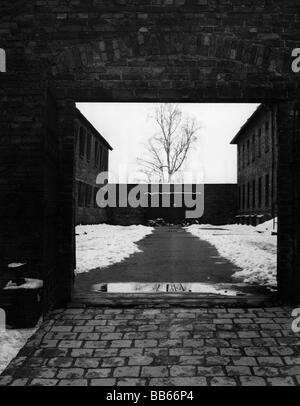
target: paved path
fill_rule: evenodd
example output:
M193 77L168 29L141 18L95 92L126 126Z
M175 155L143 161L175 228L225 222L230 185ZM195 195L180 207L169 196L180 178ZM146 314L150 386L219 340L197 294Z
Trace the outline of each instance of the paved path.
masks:
M94 284L108 282L217 282L221 283L232 282L231 275L238 270L233 264L219 255L215 247L209 243L196 237L179 227L158 227L149 235L137 243L141 252L132 255L120 263L113 265L101 270L97 269L81 274L76 277L76 288L86 291Z
M217 385L286 385L300 385L300 334L291 333L290 308L266 308L242 309L238 308L192 309L173 308L165 309L149 309L71 308L54 312L22 350L0 377L0 385L60 385L64 386L109 385L194 385L198 386Z

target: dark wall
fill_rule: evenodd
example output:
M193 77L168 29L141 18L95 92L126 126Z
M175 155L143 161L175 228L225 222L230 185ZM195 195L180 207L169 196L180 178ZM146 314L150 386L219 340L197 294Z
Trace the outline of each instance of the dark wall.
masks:
M2 264L16 257L29 259L34 269L44 276L46 262L43 235L52 224L44 219L49 190L44 178L44 160L55 152L46 148L47 90L51 89L58 103L59 138L58 143L58 243L57 256L58 264L57 295L52 301L67 301L71 294L75 254L74 214L74 114L76 101L195 101L199 102L218 101L288 101L292 103L280 108L279 119L283 123L279 132L279 186L278 190L279 224L279 271L284 297L300 299L299 216L300 161L294 156L299 140L299 133L292 121L299 92L300 74L293 73L291 53L293 48L299 47L299 32L300 10L298 0L229 0L225 1L205 0L134 0L127 2L120 0L81 0L70 2L48 2L37 0L18 0L0 2L0 45L7 53L7 73L0 73L0 196L0 211L2 223L0 241Z
M202 223L219 224L228 224L235 223L236 219L235 218L237 211L237 184L205 184L204 190L205 194L205 199L204 214L201 220Z
M108 221L108 214L107 210L99 208L89 207L77 207L76 212L76 225L80 225L97 224L104 223Z
M126 226L140 224L146 225L146 209L142 208L122 208L116 207L118 208L110 208L108 211L108 220L109 224Z
M203 215L198 221L203 224L230 224L236 221L235 217L237 213L237 184L204 184L204 210ZM176 223L180 222L186 218L186 207L178 208L161 208L152 208L146 209L146 219L153 219L161 217L172 223Z
M281 119L278 123L278 137L279 147L278 151L279 155L278 164L278 266L278 275L279 291L281 296L292 302L299 302L300 282L300 106L293 103L283 103L279 105L279 112Z
M225 1L207 0L132 0L128 2L121 0L68 1L50 3L37 0L17 0L12 2L1 2L0 11L1 47L7 51L8 72L25 70L30 72L37 62L42 62L54 81L59 97L71 97L76 101L105 99L110 100L175 99L204 100L229 99L298 98L299 75L295 75L291 69L291 50L299 45L299 0L229 0Z
M26 83L10 80L5 85L5 93L3 89L2 75L0 72L0 224L0 272L4 274L6 266L9 262L30 262L30 276L41 275L43 268L43 227L44 205L44 174L43 159L45 152L46 125L42 125L47 106L45 84L38 80L33 83L31 76Z
M202 218L198 218L200 223L219 224L227 224L234 223L237 212L237 184L204 184L204 210ZM135 208L129 207L118 207L109 209L109 222L113 224L127 225L136 224L146 224L147 221L152 219L163 218L165 221L176 224L180 223L186 219L186 210L194 210L194 208L189 208L184 205L184 197L182 197L183 207L174 207L174 195L172 195L173 185L171 185L170 207L163 207L161 195L159 202L159 207L151 207L150 197L148 200L148 207L139 207ZM129 193L136 185L131 184L126 186ZM145 185L148 191L151 191L152 185ZM162 188L161 185L155 185L161 193ZM119 195L117 191L117 201ZM194 184L193 190L196 191ZM116 185L118 190L119 185ZM193 199L196 199L194 194ZM182 185L179 186L183 189Z

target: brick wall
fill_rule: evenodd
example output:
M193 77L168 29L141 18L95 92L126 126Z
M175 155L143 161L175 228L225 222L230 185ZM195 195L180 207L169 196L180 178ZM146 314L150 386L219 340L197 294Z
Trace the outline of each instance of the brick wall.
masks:
M114 208L110 208L108 211L108 220L109 224L127 226L139 224L141 224L145 225L146 223L146 209L142 208L129 208L131 207L125 208L116 207Z
M7 70L30 70L38 58L44 62L56 84L60 97L72 97L76 100L134 100L181 99L198 100L235 99L298 98L299 80L291 69L291 50L298 46L299 20L299 2L295 0L252 1L244 0L231 0L219 2L214 0L133 0L129 3L122 0L78 0L71 2L30 0L13 2L2 2L0 10L1 47L7 51Z
M31 260L33 272L42 272L44 263L43 234L45 230L44 203L49 187L42 179L45 155L43 144L46 128L45 120L47 88L51 88L58 104L59 138L59 160L58 200L59 222L57 300L66 301L70 298L75 256L74 233L74 114L76 101L220 101L292 101L298 99L300 75L291 71L291 50L299 46L300 9L298 0L249 1L245 0L134 0L127 2L120 0L78 0L70 2L34 0L4 2L0 3L0 48L5 49L7 58L7 73L0 73L0 164L1 168L0 199L2 227L1 231L2 266L13 257ZM291 122L294 108L292 104L280 109L278 121L281 127L279 134L279 183L278 196L279 218L279 277L283 297L300 299L299 218L299 161L294 156L297 144L296 131Z
M205 204L204 209L204 214L201 220L202 223L219 224L230 224L235 223L236 219L235 218L237 211L237 184L205 184L204 189L204 200Z
M0 86L0 203L0 219L1 223L0 240L0 260L1 274L3 278L9 277L5 271L7 263L17 261L30 263L30 275L42 277L44 271L42 258L43 254L43 247L41 243L43 239L43 215L44 191L42 158L44 151L45 127L44 120L46 95L45 86L38 73L34 72L24 83L22 76L17 74L6 74L5 90Z
M146 224L147 220L161 218L168 222L177 224L183 221L186 217L186 210L194 210L196 207L186 207L184 197L182 194L182 207L174 207L174 195L172 195L173 185L171 185L171 195L170 197L171 207L163 207L161 196L159 202L159 207L151 207L150 197L148 201L148 207L139 207L135 208L129 207L117 207L109 209L109 222L113 224L127 225L136 224ZM204 209L203 216L198 220L202 223L219 224L227 224L234 223L237 210L237 188L236 184L205 184L203 189L204 193ZM127 185L128 193L137 185ZM144 185L150 193L153 185ZM162 190L161 185L156 185L155 190ZM118 200L118 191L117 193L117 202ZM192 199L195 200L195 195ZM193 190L195 191L195 186Z
M201 224L213 224L217 225L224 224L231 224L236 222L235 217L237 213L237 184L204 184L204 211L202 217L198 219ZM146 214L145 212L146 219L153 219L161 217L175 224L186 218L186 210L191 210L185 207L180 208L152 208L146 209Z

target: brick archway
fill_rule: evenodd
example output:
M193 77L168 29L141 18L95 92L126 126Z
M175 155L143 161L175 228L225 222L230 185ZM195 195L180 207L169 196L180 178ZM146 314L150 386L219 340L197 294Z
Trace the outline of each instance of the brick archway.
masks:
M297 22L300 16L297 0L265 2L231 0L222 4L209 0L146 0L142 2L134 0L127 4L120 0L84 0L51 7L37 0L21 1L0 5L1 48L6 51L7 73L0 73L0 122L1 128L0 161L2 180L0 186L2 195L8 198L17 188L26 204L35 201L35 212L25 212L26 221L35 223L15 249L14 241L21 231L18 227L2 230L1 250L4 262L16 256L31 261L35 273L47 276L47 245L44 237L48 233L46 215L53 192L50 187L52 173L46 163L56 154L59 175L57 181L57 215L59 219L59 235L57 243L57 284L48 289L46 308L55 302L65 302L70 298L74 263L73 178L73 114L75 101L174 101L207 102L218 101L229 102L265 102L277 100L280 104L279 135L279 255L278 259L279 289L283 298L295 301L300 299L300 274L299 187L300 183L299 142L299 121L296 104L300 76L291 71L291 54L298 38ZM57 103L57 147L52 142L47 124L50 92ZM4 158L18 147L18 165L11 163L8 169ZM0 203L2 216L13 223L14 212L6 209L3 198Z

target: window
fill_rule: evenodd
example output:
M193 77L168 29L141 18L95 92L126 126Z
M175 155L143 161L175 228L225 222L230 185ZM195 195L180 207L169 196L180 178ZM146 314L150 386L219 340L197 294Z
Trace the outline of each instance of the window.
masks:
M76 183L77 189L77 203L79 207L80 205L80 200L81 186L81 182L77 181Z
M239 207L241 211L243 208L243 189L241 185L240 190L240 202Z
M85 131L83 127L81 126L80 125L79 142L79 153L80 157L84 157L85 151Z
M248 138L247 143L247 165L251 164L250 163L250 142Z
M87 207L94 206L94 203L92 203L92 199L93 193L94 188L90 185L80 181L78 183L77 181L78 187L78 197L77 195L78 201L78 206L83 207Z
M242 189L242 209L245 209L245 184L243 184Z
M91 151L91 134L89 133L87 133L86 140L86 153L88 163L90 161Z
M93 202L94 208L98 208L97 201L96 202L97 195L99 188L95 187L93 190Z
M250 182L248 182L247 187L247 209L251 208L250 207L250 188L251 190Z
M106 171L108 170L108 150L109 149L105 148L104 149L103 156L104 154L103 161L103 170Z
M252 162L256 161L255 160L255 132L252 136Z
M92 186L87 184L86 183L85 192L85 207L90 207L91 203L92 195Z
M101 172L102 170L103 154L103 147L100 143L99 159L98 166L100 169Z
M261 128L258 130L258 142L257 140L258 144L258 155L260 158L261 154L261 137L262 133Z
M98 167L99 159L99 144L98 140L95 140L94 158L94 163L95 167Z
M265 152L267 153L269 150L269 123L270 122L266 121L265 126Z
M85 203L85 185L84 183L79 181L78 184L78 206L83 207Z
M269 194L270 190L269 185L269 175L268 173L265 177L265 206L268 207L269 205Z
M252 208L255 209L256 205L256 184L255 180L253 180L252 185Z
M78 130L79 130L77 122L76 121L74 126L75 142L75 152L77 148L78 138Z
M258 207L261 207L262 203L262 180L261 176L258 180Z

